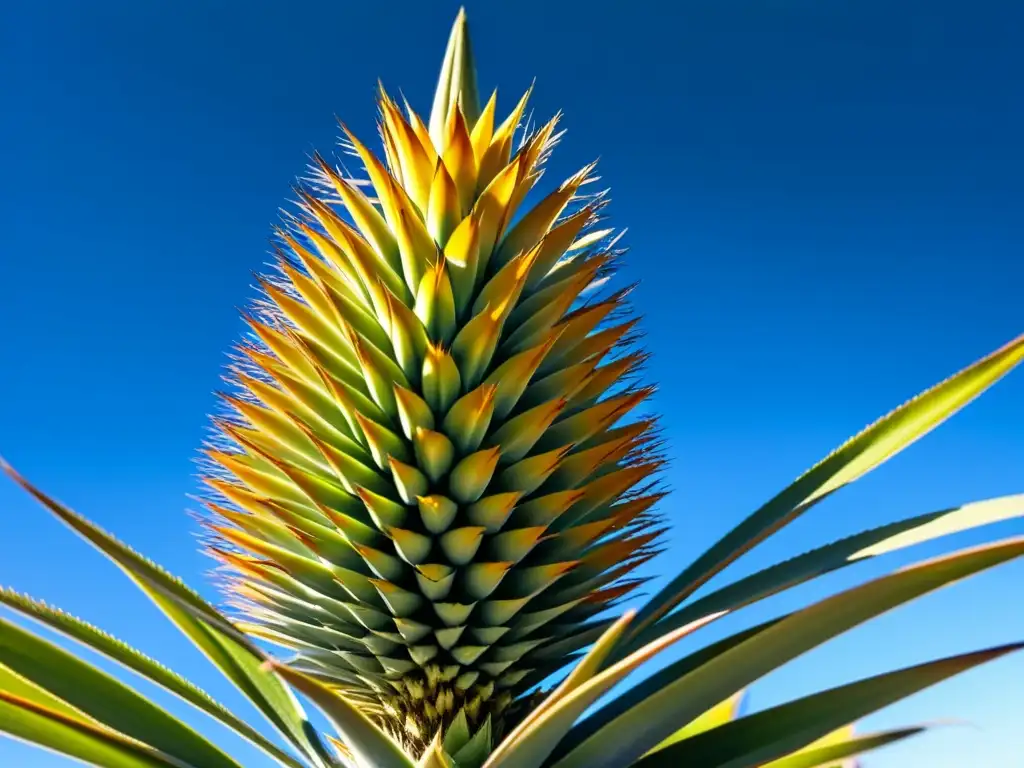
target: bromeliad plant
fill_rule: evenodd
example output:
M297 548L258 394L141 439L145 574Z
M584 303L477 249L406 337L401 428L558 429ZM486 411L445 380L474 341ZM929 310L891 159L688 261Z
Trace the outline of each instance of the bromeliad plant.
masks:
M1008 539L915 565L725 638L675 661L586 715L613 687L674 643L720 617L824 574L905 546L1024 514L1024 496L1005 497L910 518L833 542L697 597L703 585L761 541L921 437L1002 377L1024 358L1023 336L905 404L851 439L760 508L674 578L639 610L613 620L607 614L642 582L629 574L658 552L657 475L662 462L653 419L629 417L652 390L636 381L644 355L636 349L625 292L604 289L620 254L612 231L596 227L605 198L584 193L594 168L583 168L526 212L520 211L559 135L557 118L515 140L528 97L499 123L494 95L481 110L463 14L453 29L429 121L380 94L383 163L346 129L347 145L367 172L362 183L318 156L311 182L299 191L299 211L278 234L278 275L268 278L233 372L234 390L206 463L208 549L228 570L226 589L242 617L234 622L171 576L15 475L52 512L112 559L262 712L287 744L282 747L180 677L90 625L7 590L0 601L161 685L246 738L283 767L554 768L828 766L921 731L916 727L859 737L847 725L865 714L1018 647L1006 646L935 661L811 695L755 714L738 714L739 692L773 669L885 611L950 583L1024 554L1024 538ZM134 690L18 625L0 621L0 731L98 766L237 768L240 763ZM293 688L322 709L337 731L322 738L302 713ZM294 651L288 664L271 660L251 637ZM543 683L572 666L550 691Z

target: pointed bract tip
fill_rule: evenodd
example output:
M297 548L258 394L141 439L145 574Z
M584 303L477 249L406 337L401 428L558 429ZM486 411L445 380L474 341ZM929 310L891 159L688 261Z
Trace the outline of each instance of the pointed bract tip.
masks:
M444 147L444 129L451 111L461 105L469 130L473 128L480 114L479 98L476 80L475 64L470 43L465 7L459 9L450 33L429 119L429 134L436 148Z

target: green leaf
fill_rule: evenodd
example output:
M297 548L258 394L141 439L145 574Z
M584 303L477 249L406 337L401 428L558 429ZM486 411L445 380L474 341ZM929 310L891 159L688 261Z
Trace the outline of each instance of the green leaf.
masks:
M585 719L575 725L557 747L551 762L563 756L591 735L606 728L612 721L666 686L732 648L783 620L783 616L743 630L684 656L636 684L611 700Z
M622 714L605 723L577 745L555 764L559 768L598 768L627 765L636 760L679 728L722 700L776 668L832 638L876 616L950 583L1024 555L1024 536L962 551L945 557L921 563L830 597L786 617L657 690ZM629 733L629 739L620 738L623 733Z
M542 765L582 713L600 697L639 666L687 635L717 618L722 614L703 618L692 625L678 629L639 650L578 686L545 711L524 730L516 729L503 740L484 764L484 768L537 768Z
M856 727L854 723L849 723L810 743L780 760L784 760L791 757L803 755L807 752L813 751L825 747L831 747L845 743L855 738L856 734ZM818 766L815 768L858 768L849 758L838 763L830 761L826 766ZM776 764L779 761L771 761Z
M605 660L626 631L630 622L635 618L636 611L627 611L623 616L608 628L558 687L545 701L544 706L549 703L554 703L592 678L599 671Z
M291 691L277 677L263 668L265 655L249 643L198 618L175 601L168 599L155 590L147 592L156 604L242 692L267 717L270 722L316 766L332 765L333 761L326 752L314 730Z
M6 588L0 587L0 602L23 616L33 619L107 657L178 696L182 699L215 718L283 764L292 768L303 768L302 764L283 751L199 688L181 676L123 642L90 624L62 611ZM6 687L0 680L0 689Z
M292 693L273 672L261 668L267 657L231 625L229 621L181 581L105 532L85 518L35 488L0 458L1 468L52 513L114 562L207 657L243 692L274 726L317 767L332 766L335 762L327 753Z
M457 752L469 742L471 735L466 714L464 709L459 709L458 713L449 726L444 735L442 747L447 754L453 754Z
M203 768L184 763L108 730L67 716L20 697L0 690L0 731L20 740L45 748L100 768Z
M960 673L1023 648L1024 642L955 656L876 676L807 696L727 723L646 757L637 763L637 768L665 768L678 765L713 765L719 768L754 768L790 756L781 762L785 766L802 765L811 767L855 753L838 754L813 762L800 762L809 753L805 751L802 758L793 754L831 733L844 724L862 717ZM843 745L839 742L817 744L818 749Z
M843 765L847 765L846 760L919 734L925 731L925 727L917 726L857 736L851 735L844 739L831 741L823 740L814 743L792 754L766 764L760 768L839 768Z
M1019 364L1024 357L1024 334L979 361L914 398L866 428L809 470L737 526L688 566L644 606L631 630L630 640L664 616L715 575L766 538L794 520L823 498L872 470L926 434L966 405Z
M638 635L626 648L638 647L665 632L686 624L698 617L722 610L733 611L836 570L894 551L955 533L1024 515L1024 494L1006 496L912 517L860 533L815 549L757 572L713 592L677 610Z
M7 667L0 663L0 691L17 698L26 700L36 705L73 719L84 720L88 719L81 711L71 706L66 702L17 674Z
M507 736L499 750L507 743L513 743L524 736L545 714L561 700L592 678L598 671L635 616L636 611L628 611L603 633L590 650L572 670L558 687L553 691Z
M359 764L367 768L413 768L414 764L410 758L386 733L381 730L362 712L344 698L311 677L287 666L274 664L274 668L288 683L311 699L335 725L345 744Z
M857 736L840 742L804 749L782 758L758 765L762 768L838 768L842 765L847 765L843 761L920 734L927 729L920 727L911 727ZM673 768L680 764L669 759L663 763L643 761L637 764L637 768L656 768L660 765ZM736 763L741 766L746 763Z
M456 752L453 757L458 768L480 768L492 751L492 729L490 715L477 730L468 743Z
M701 733L718 727L735 719L745 696L746 691L740 691L716 705L693 720L656 746L648 755Z
M7 621L0 619L0 663L16 674L102 724L189 764L212 768L240 768L239 764L193 730L129 687L64 650Z

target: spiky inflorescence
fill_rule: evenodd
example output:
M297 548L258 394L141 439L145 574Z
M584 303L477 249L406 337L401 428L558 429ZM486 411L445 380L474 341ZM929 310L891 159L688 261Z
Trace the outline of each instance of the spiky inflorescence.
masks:
M299 191L299 211L278 234L278 275L261 281L265 291L232 374L238 391L225 397L232 413L216 421L219 438L207 453L209 550L229 568L228 589L250 633L297 651L296 665L334 684L415 751L453 721L502 730L527 690L564 665L606 626L598 615L638 586L629 572L654 554L656 478L661 462L652 419L626 417L652 390L635 382L644 355L632 347L634 320L627 311L624 291L609 294L604 287L618 253L611 231L595 229L604 196L580 193L593 178L589 165L523 213L519 211L558 135L556 118L513 144L529 94L497 125L494 96L479 110L465 20L460 14L449 44L429 124L380 93L380 129L387 161L382 163L345 128L348 147L363 163L369 182L358 182L318 157L312 182Z

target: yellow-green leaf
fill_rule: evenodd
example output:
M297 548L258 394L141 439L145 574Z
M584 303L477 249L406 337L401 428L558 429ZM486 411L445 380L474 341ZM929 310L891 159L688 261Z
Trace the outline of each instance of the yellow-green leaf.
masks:
M0 731L28 743L39 746L99 768L203 768L176 760L147 746L139 744L107 729L75 719L22 698L0 691Z
M592 678L599 670L602 664L623 634L635 615L635 611L627 611L601 635L587 654L578 663L560 685L545 698L506 738L499 749L504 748L506 743L510 743L524 736L544 714L562 699Z
M4 665L0 663L0 692L28 701L36 705L73 719L88 721L88 716L58 697L14 672Z
M836 570L907 547L963 531L1024 515L1024 494L1006 496L912 517L863 532L812 550L729 584L679 609L639 634L630 645L638 646L662 634L708 613L720 610L733 611Z
M192 729L126 685L55 645L7 621L0 619L0 663L16 674L100 723L186 763L207 768L240 768L239 764Z
M111 536L85 518L46 495L22 477L1 459L0 467L53 514L115 563L200 650L208 657L315 767L331 766L333 761L319 740L294 696L274 673L261 669L265 656L200 596L161 568Z
M442 745L440 732L439 730L434 739L428 747L417 764L415 768L456 768L451 758L446 752Z
M408 755L389 736L381 730L361 711L343 697L311 677L290 667L275 664L274 667L284 679L314 702L334 724L347 747L361 768L413 768L414 764Z
M280 763L291 768L302 768L301 764L189 681L123 642L95 627L71 615L8 589L0 587L0 603L26 617L33 619L105 656L169 691L218 720L257 746Z
M746 694L746 691L740 691L716 705L681 728L654 748L648 755L682 741L736 719L741 705Z
M573 748L595 733L604 729L615 719L663 688L720 655L780 622L783 616L762 623L733 634L684 656L651 675L610 700L599 709L584 720L576 724L556 750L556 757L567 754Z
M1024 334L956 374L922 393L866 428L813 467L737 526L688 566L644 606L631 629L630 639L668 613L715 575L763 540L789 523L823 498L872 470L932 430L974 399L1018 365L1024 358Z
M770 766L777 768L813 768L837 759L852 756L864 750L847 728L838 731L845 723L855 720L974 667L1019 650L1024 644L1018 643L950 657L883 674L817 693L724 724L648 756L638 762L636 768L667 768L678 765L714 765L720 768L750 768ZM893 741L924 730L915 728L905 730L902 735L888 740Z
M556 768L600 768L630 764L673 733L680 725L691 721L709 708L773 670L830 639L876 616L950 583L1024 555L1024 536L954 553L946 557L920 563L830 597L784 618L657 690L624 713L612 719L578 743L555 763ZM620 733L629 733L630 739L619 738Z
M562 697L552 706L541 713L525 731L516 730L502 741L484 764L484 768L536 768L545 762L556 746L586 709L601 696L635 669L687 635L723 615L719 614L707 617L689 626L681 628L638 650L625 659L587 680Z

